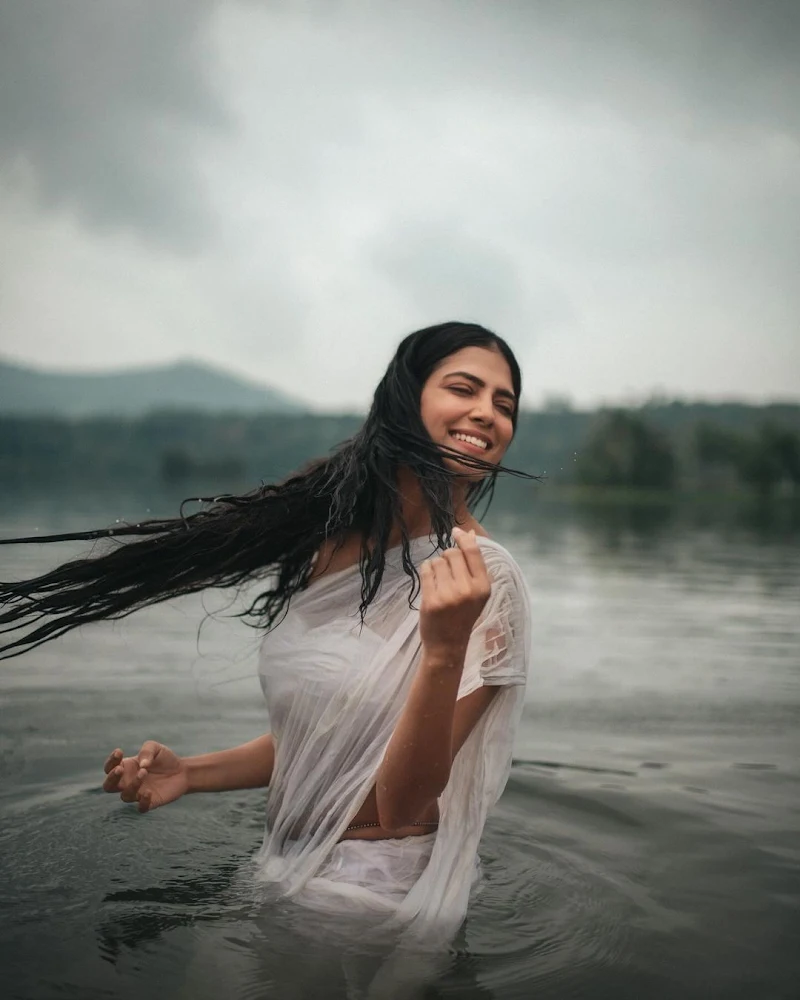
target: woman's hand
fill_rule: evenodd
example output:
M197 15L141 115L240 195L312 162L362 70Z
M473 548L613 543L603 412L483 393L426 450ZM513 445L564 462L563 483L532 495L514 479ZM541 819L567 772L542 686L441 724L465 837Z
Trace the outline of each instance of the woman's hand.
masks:
M426 659L461 665L473 628L491 593L491 582L474 531L466 532L455 527L452 534L457 547L446 550L441 556L425 561L420 570L421 586L420 633Z
M175 801L189 790L188 768L185 761L167 747L154 741L145 741L136 757L124 757L121 749L114 750L105 762L104 769L107 776L103 784L103 791L120 794L122 801L132 803L137 801L139 812L143 813Z

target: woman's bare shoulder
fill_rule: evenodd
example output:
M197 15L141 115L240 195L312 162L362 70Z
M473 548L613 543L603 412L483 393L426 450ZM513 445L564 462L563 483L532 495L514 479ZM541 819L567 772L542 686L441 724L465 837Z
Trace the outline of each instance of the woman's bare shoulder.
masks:
M360 555L361 542L359 538L352 536L343 539L328 539L323 542L314 559L312 572L309 578L309 584L315 582L320 578L333 575L358 564Z

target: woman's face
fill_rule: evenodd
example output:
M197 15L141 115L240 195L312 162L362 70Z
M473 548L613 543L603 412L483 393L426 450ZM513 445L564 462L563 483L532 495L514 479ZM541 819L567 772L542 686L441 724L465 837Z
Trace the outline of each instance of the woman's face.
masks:
M424 385L421 396L421 415L424 426L435 443L496 464L500 463L513 437L513 415L518 404L514 393L510 369L504 357L498 350L482 347L467 347L445 358L434 370ZM447 467L475 477L484 475L448 456L444 460Z

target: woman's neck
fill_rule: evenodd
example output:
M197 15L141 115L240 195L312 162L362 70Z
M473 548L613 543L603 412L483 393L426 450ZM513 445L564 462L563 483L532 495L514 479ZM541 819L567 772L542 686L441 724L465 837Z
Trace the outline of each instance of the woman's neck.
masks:
M407 468L403 467L399 471L397 477L398 490L402 499L401 513L410 537L423 535L431 531L432 526L429 511L417 476ZM453 493L456 524L468 530L474 528L480 533L485 534L470 512L467 505L468 483L456 480L453 485ZM399 544L401 537L399 524L394 526L390 538L390 545Z
M417 478L407 469L401 469L397 479L398 489L402 498L401 511L409 537L419 537L430 533L432 527L429 513ZM323 575L349 567L358 561L361 544L361 535L351 531L337 548L336 539L329 539L322 543L310 580L314 580ZM456 482L454 486L456 523L467 530L474 529L479 536L488 534L478 521L471 516L466 503L467 485ZM394 523L387 543L389 548L400 545L402 540L400 524Z

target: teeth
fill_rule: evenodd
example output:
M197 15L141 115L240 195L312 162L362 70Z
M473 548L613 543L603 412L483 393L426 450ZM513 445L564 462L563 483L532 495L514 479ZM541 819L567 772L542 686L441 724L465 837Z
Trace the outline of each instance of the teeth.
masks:
M452 436L457 439L481 448L485 450L488 446L487 442L479 438L470 435L459 433L453 433Z

